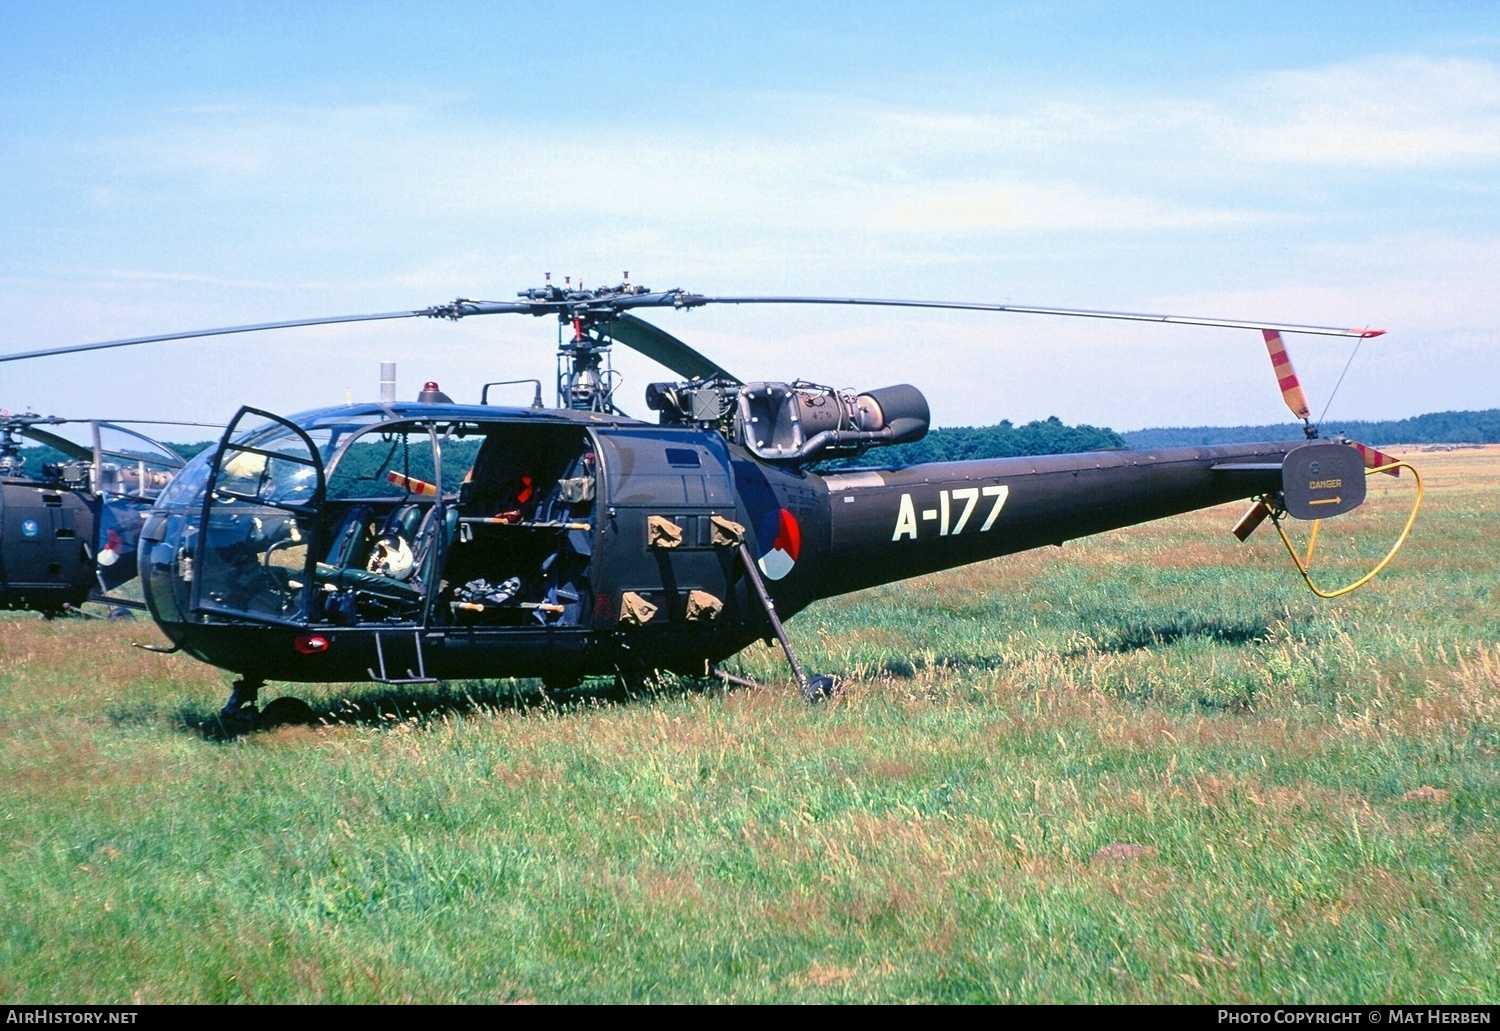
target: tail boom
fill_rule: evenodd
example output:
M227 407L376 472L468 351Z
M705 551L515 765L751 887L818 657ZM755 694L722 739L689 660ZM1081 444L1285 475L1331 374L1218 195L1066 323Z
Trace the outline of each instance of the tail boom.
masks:
M853 471L825 476L831 507L829 564L822 595L829 596L949 568L1277 491L1281 485L1281 459L1306 441L1152 450L1127 450L917 465L899 469Z

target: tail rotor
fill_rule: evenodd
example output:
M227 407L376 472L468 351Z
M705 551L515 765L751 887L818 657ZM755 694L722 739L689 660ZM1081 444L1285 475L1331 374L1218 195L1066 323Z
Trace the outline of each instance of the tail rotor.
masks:
M1284 402L1294 415L1303 422L1305 435L1310 439L1317 437L1317 429L1310 421L1310 409L1279 330L1273 329L1261 329Z

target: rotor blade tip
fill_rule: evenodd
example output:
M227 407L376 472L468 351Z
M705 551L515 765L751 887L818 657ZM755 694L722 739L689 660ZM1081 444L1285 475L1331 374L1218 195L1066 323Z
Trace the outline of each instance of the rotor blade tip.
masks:
M1385 335L1387 331L1380 329L1365 329L1356 331L1361 338L1371 338Z

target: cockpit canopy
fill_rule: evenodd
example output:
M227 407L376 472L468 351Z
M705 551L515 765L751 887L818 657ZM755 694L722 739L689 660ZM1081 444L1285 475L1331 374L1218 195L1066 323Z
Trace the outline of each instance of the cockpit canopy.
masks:
M193 622L219 615L295 625L314 623L402 625L429 621L436 605L445 613L496 610L495 619L518 613L575 618L584 592L576 582L587 568L596 448L583 417L487 407L421 404L352 406L314 411L287 419L243 408L217 448L198 456L162 495L143 533L142 575L149 604L168 622ZM466 547L492 533L492 523L504 539L504 546ZM470 591L491 601L469 602L458 588L483 581ZM518 584L506 593L495 588L515 576ZM500 593L515 604L501 611Z
M331 496L352 496L362 491L373 497L398 497L409 493L430 495L441 479L436 444L447 466L445 492L455 492L478 452L482 426L500 421L562 424L577 421L530 409L504 409L486 406L415 404L378 405L366 404L314 410L281 418L265 418L232 436L227 449L233 453L216 485L242 498L297 504L306 499L314 477L308 459L314 457L322 470ZM212 447L194 458L161 497L163 507L180 507L201 500L214 454Z

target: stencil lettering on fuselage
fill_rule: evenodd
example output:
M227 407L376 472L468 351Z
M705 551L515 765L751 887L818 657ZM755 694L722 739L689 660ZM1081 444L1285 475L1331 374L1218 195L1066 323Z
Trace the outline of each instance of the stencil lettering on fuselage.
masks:
M995 524L1008 497L1008 485L990 485L982 488L970 487L940 491L937 507L921 509L920 517L911 494L905 493L901 495L892 541L918 538L920 523L936 523L937 536L952 536L962 533L968 527L981 498L994 500L977 532L988 532Z

